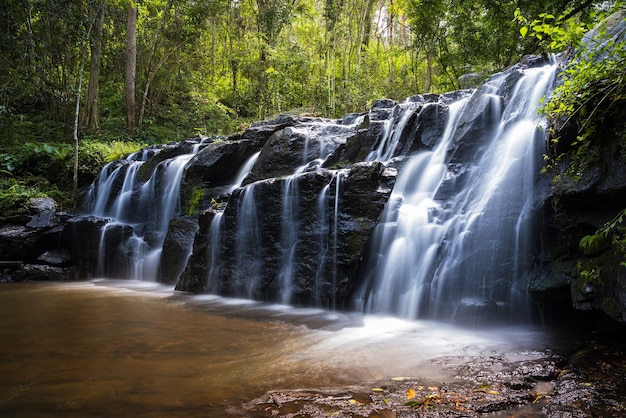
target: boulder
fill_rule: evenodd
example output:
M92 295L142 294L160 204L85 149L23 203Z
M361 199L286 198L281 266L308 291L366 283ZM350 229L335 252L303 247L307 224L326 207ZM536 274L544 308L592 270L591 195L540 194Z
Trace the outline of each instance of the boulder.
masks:
M284 128L272 134L263 147L257 160L243 184L249 184L260 180L291 175L309 164L309 169L314 169L322 165L324 161L341 146L345 145L347 139L354 136L358 129L358 125L343 125L341 121L317 118L312 120L301 120L297 125Z
M176 290L197 293L206 293L209 287L211 259L211 226L217 212L211 209L209 209L198 215L198 227L193 241L191 254L188 259L184 271L180 274L180 278L175 287Z
M12 274L12 280L17 282L30 281L64 281L84 279L84 277L79 269L75 267L59 267L47 265L35 264L27 264Z
M247 139L215 141L197 153L186 166L185 173L181 182L181 213L186 214L193 214L201 212L211 207L212 202L223 200L222 196L227 196L230 192L230 186L235 180L240 169L251 156L260 150L261 146L258 140Z
M43 253L36 259L37 264L53 266L54 267L66 267L76 263L76 260L68 250L64 249L59 249L55 250L50 250Z
M190 253L192 249L195 234L198 229L198 219L195 217L187 216L175 218L170 221L168 231L163 246L161 256L158 281L164 283L173 284L178 282L180 275L185 268Z

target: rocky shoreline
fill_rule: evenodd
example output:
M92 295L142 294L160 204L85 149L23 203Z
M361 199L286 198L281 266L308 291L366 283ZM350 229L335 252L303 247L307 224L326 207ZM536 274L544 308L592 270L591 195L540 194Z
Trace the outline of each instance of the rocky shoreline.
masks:
M280 390L268 392L261 397L228 411L231 415L256 418L267 417L338 417L398 418L403 417L560 417L610 417L623 416L626 412L626 387L622 384L626 379L626 345L606 342L586 341L576 353L558 354L550 351L527 353L531 359L514 360L500 356L470 357L463 356L443 357L434 360L450 370L453 377L450 382L433 382L410 377L397 377L356 387L316 389Z

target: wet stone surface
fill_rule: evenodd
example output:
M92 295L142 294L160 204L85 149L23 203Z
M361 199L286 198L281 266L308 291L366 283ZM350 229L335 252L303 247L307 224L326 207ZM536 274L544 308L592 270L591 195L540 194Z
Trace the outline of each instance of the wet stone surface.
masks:
M413 377L398 377L358 387L323 389L272 391L230 412L235 416L258 417L359 417L380 418L421 417L544 417L552 418L574 417L614 417L626 415L626 359L624 347L589 343L576 353L566 356L545 352L523 353L529 358L521 360L496 356L477 357L451 356L437 358L433 361L453 373L449 382L428 382Z

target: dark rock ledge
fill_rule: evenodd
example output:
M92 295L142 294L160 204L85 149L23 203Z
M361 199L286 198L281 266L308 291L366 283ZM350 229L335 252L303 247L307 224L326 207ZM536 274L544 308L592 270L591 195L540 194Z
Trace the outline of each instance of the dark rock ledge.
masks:
M626 378L626 360L624 346L608 345L590 341L578 352L567 357L547 352L532 360L510 361L498 356L470 358L466 356L441 358L434 360L453 373L449 382L434 382L416 378L397 378L344 388L282 390L272 391L243 405L231 408L230 415L256 418L265 417L357 417L380 418L423 417L546 417L551 418L616 417L626 415L626 388L623 384Z

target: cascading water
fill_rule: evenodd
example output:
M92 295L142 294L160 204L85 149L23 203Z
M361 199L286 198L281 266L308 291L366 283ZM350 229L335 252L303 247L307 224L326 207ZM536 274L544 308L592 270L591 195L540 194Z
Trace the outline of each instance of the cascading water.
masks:
M544 138L539 127L538 105L550 86L556 66L551 64L542 67L526 69L515 85L503 108L501 92L510 79L503 75L495 76L468 100L474 110L483 109L480 117L488 121L480 131L474 131L472 141L482 144L477 152L477 161L461 168L453 151L451 161L448 149L456 150L457 128L471 111L465 100L451 105L448 123L443 137L435 149L414 155L402 170L381 221L375 232L368 276L355 298L356 305L366 312L390 312L406 318L431 317L473 321L506 316L519 319L527 314L524 304L517 303L516 293L525 293L517 283L531 262L534 214L533 207L535 176L539 171L536 162L541 157Z
M176 289L202 291L289 304L311 304L335 310L349 305L368 313L389 313L407 318L453 318L500 316L521 317L526 311L522 276L531 268L535 226L534 190L543 140L537 106L553 79L555 64L537 66L541 59L494 76L475 92L464 91L441 95L415 96L400 104L386 99L375 104L368 114L348 116L342 120L308 118L276 120L210 148L194 159L200 143L186 154L149 161L151 150L106 167L88 194L89 213L115 220L104 228L98 274L109 275L112 252L130 262L120 276L145 279L155 278L169 222L181 212L180 184L182 175L187 172L185 193L202 191L203 205L213 208L199 214L204 229L193 240L199 251L191 255ZM144 167L153 166L149 179L142 183L140 179L150 174ZM109 234L122 234L124 239L110 240ZM111 241L118 243L114 251L105 246ZM132 226L126 229L113 227L118 223Z
M180 214L179 185L186 165L205 142L201 141L192 146L189 152L160 162L155 168L150 178L142 183L140 179L140 173L146 162L162 150L155 148L149 148L130 155L124 160L110 163L103 169L97 181L93 184L88 192L86 202L88 214L113 220L109 226L102 228L101 246L96 274L104 276L117 275L128 278L144 280L156 280L162 247L170 220ZM110 225L125 224L133 226L133 234L125 239L115 250L106 249L107 235L112 229ZM118 253L117 261L123 260L120 264L128 264L120 270L119 265L114 267L107 265L106 254L112 252Z
M370 265L367 284L359 292L356 297L357 303L367 303L361 309L371 312L388 312L411 318L417 317L418 302L424 284L432 273L431 267L445 231L445 225L434 222L433 212L439 207L433 198L446 171L445 159L455 125L468 99L464 99L453 103L450 107L448 123L443 136L436 148L431 151L424 151L413 157L403 168L372 239L373 244L378 250L372 252L373 256L369 261Z
M281 176L251 182L247 178L242 187L233 187L231 197L223 212L216 213L210 225L210 264L207 290L233 296L271 300L285 304L293 303L302 291L297 283L304 268L314 276L310 287L314 289L310 302L327 305L327 297L320 296L323 292L330 293L324 282L331 264L336 261L336 236L332 239L332 231L336 226L336 215L338 203L336 192L339 176L335 176L335 171L320 168L327 158L352 135L363 121L363 117L354 117L346 122L315 119L296 127L288 127L273 135L249 169L254 179L257 160L270 167L282 165L282 161L274 165L271 159L273 143L294 148L294 158L290 161L291 169ZM303 265L302 251L316 253L315 263L308 262ZM314 223L315 227L306 227L301 224L302 219ZM304 201L315 195L315 203L311 206ZM301 196L300 187L306 187L306 196ZM277 197L271 200L269 195Z
M367 161L373 161L374 160L388 162L396 153L398 145L403 135L404 130L420 103L408 100L394 107L391 117L383 121L383 133L378 143L372 151L368 154Z
M282 268L279 275L280 286L281 290L280 301L284 304L288 304L291 300L293 289L293 283L294 265L296 249L298 238L299 224L299 214L298 205L299 197L297 180L292 175L283 182L283 196L281 208L283 221L281 227L281 245L285 249L283 259Z

